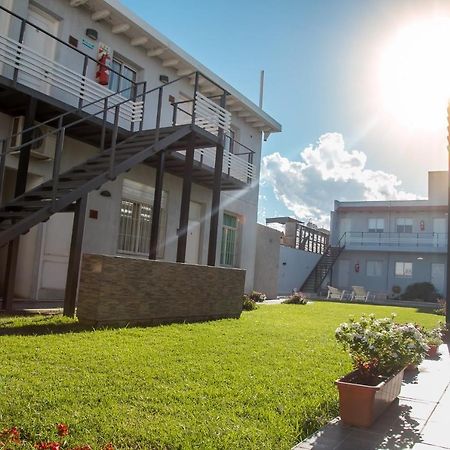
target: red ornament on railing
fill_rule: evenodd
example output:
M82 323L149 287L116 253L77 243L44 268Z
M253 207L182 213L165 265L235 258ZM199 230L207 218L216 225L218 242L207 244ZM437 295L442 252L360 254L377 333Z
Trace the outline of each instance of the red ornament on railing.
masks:
M96 75L96 80L99 84L104 85L109 85L109 79L110 71L107 65L110 58L109 50L107 46L101 45L98 50L98 55L97 59L98 61Z

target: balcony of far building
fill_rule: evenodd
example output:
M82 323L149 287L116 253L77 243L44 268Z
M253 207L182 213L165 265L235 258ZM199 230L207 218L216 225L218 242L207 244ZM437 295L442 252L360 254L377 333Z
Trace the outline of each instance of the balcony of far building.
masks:
M40 26L0 6L1 23L0 32L0 111L15 118L12 132L20 132L20 118L25 115L28 99L32 97L37 99L36 122L44 125L36 131L45 135L55 126L50 119L68 110L67 123L78 117L93 116L89 122L84 121L83 126L67 128L66 132L68 136L99 148L102 127L106 129L106 141L112 138L115 118L119 126L119 141L134 132L154 128L154 122L159 120L160 126L175 126L190 123L217 137L220 131L223 136L224 149L222 175L222 190L244 189L254 181L258 174L254 164L254 149L240 142L235 129L231 125L231 115L226 105L233 105L236 111L236 98L207 76L199 74L200 82L194 87L195 71L161 85L166 86L164 97L159 97L160 91L146 82L138 81L139 74L128 67L122 67L113 61L108 63L109 78L107 84L100 84L96 78L101 63L78 48L72 38L67 43L51 32L51 27ZM192 182L211 188L214 179L215 147L207 140L195 149ZM167 154L165 171L181 177L184 169L185 148L180 148ZM245 114L245 119L257 130L265 132L264 123ZM38 155L40 149L34 148L31 153L41 159L52 159L51 150L48 154ZM186 93L186 85L192 90L182 98L178 96L181 86ZM167 86L173 84L173 95L167 95ZM104 114L105 102L110 109ZM117 104L118 118L114 117ZM224 107L220 104L225 96ZM146 164L157 164L150 160Z
M368 231L364 232L348 231L343 233L340 239L341 245L344 245L346 250L371 251L384 251L414 252L447 253L447 233L433 232L376 232Z

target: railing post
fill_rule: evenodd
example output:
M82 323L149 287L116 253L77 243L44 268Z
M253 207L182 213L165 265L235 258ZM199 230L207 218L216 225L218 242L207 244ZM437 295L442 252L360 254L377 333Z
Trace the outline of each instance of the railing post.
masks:
M199 86L199 74L198 70L195 74L194 89L193 103L192 112L192 117L191 124L194 125L195 125L196 121L196 113L195 113L197 98L197 94Z
M100 144L100 149L102 153L105 149L106 131L106 126L108 111L108 97L104 99L104 107L102 121L101 139Z
M144 120L145 108L146 93L147 87L147 83L148 82L144 81L142 87L143 90L142 95L142 103L141 116L141 120L139 126L139 131L142 131L143 129Z
M8 144L8 139L5 139L1 141L1 153L0 158L1 156L0 163L0 204L2 203L1 201L3 193L5 171L7 154Z
M60 118L58 122L58 130L56 142L55 147L55 152L53 168L52 179L52 211L55 212L56 210L56 198L59 176L60 166L65 134L65 129L62 125L62 118Z
M14 69L13 78L14 83L17 83L19 68L20 63L19 62L21 58L22 51L22 47L20 44L20 49L17 50L16 61ZM23 43L26 24L25 20L21 18L21 23L19 37L19 44Z
M156 124L155 143L159 141L160 127L161 120L162 106L163 88L161 85L158 90L158 100L157 107Z
M84 94L85 88L85 76L86 76L89 59L87 55L85 55L83 65L82 75L80 89L80 95L78 103L78 108L81 109L82 107Z
M176 126L177 119L178 105L177 103L172 103L173 108L172 117L172 126Z
M118 132L118 127L119 117L120 107L119 105L115 107L114 124L114 126L112 134L112 140L111 145L109 178L112 180L115 178L114 168L115 164L115 156L117 140Z

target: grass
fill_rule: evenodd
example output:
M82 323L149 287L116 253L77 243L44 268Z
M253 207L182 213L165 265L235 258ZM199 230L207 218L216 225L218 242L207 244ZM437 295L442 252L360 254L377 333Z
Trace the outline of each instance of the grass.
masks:
M351 315L374 312L379 317L397 312L399 321L414 321L429 327L436 325L439 315L418 312L411 308L402 308L317 302L306 306L288 305L268 305L251 312L244 312L241 319L195 324L183 324L146 328L142 327L93 330L82 329L75 320L58 317L0 317L0 428L18 426L34 440L54 439L54 425L59 422L68 423L71 431L67 445L88 443L95 449L109 442L122 449L288 449L339 413L334 380L351 369L349 360L334 341L334 329Z

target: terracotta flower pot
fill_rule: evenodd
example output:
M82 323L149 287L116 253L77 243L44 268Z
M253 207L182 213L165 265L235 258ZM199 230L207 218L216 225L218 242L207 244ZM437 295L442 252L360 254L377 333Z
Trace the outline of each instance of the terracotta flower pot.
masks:
M408 366L406 366L405 371L409 372L416 371L417 371L418 367L418 365L416 364L408 364Z
M388 407L399 395L404 374L404 368L401 371L387 379L374 386L365 385L357 383L357 372L352 372L336 381L340 400L340 413L341 419L345 424L360 427L366 428L370 427L373 423Z
M427 355L428 357L432 358L437 356L438 348L438 346L436 345L429 345L429 349Z

